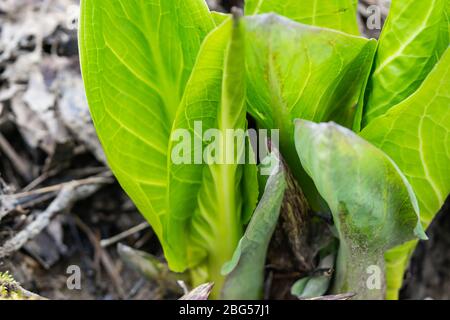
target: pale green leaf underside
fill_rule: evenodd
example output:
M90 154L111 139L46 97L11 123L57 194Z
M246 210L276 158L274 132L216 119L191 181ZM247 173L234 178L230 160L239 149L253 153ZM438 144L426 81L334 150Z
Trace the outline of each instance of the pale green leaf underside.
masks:
M183 164L171 164L169 192L170 206L170 215L167 220L166 240L170 247L169 254L173 256L171 260L178 260L184 267L196 265L201 262L207 265L212 277L219 275L222 264L230 258L243 232L243 222L253 211L257 196L257 186L256 165L220 164L199 165ZM211 128L220 130L224 137L227 129L246 129L245 86L245 32L240 24L229 19L211 33L206 39L201 49L175 122L174 129L187 128L192 135L201 136L201 132L195 130L195 122L203 121L203 132ZM226 140L219 147L223 149L233 141ZM216 287L220 288L221 279L215 278Z
M152 226L159 238L163 239L163 218L167 213L167 182L168 144L173 121L201 44L205 36L215 27L206 4L201 0L168 1L164 0L113 0L109 1L83 0L81 4L80 31L80 50L82 70L89 104L94 123L108 159L108 163L122 186Z
M325 123L317 124L303 120L296 120L296 147L302 164L308 173L313 179L321 195L327 202L334 216L334 221L339 232L341 241L352 241L356 245L370 249L379 248L386 249L415 238L415 234L422 234L419 218L419 208L411 186L392 160L383 152L349 130L333 123Z
M276 13L289 18L295 21L305 24L334 29L355 35L359 35L359 28L357 22L357 10L358 0L245 0L245 14L250 15L266 13Z
M411 186L393 161L382 151L348 130L334 124L316 124L298 119L296 127L296 146L302 164L314 181L321 195L327 202L333 214L334 222L339 234L340 246L337 275L335 282L335 290L347 290L358 293L361 298L368 297L372 294L361 279L369 265L376 264L382 267L383 253L387 250L417 237L426 238L420 223L418 204Z
M241 240L231 260L223 266L222 273L226 275L226 280L223 288L221 297L224 299L261 299L263 294L264 278L264 274L267 250L279 217L282 202L286 188L285 172L276 155L272 153L270 156L276 164L266 184L265 191Z
M368 84L366 102L363 121L363 127L374 119L405 99L417 90L449 45L449 24L447 8L449 0L434 0L404 1L396 0L392 2L388 19L383 29L375 61L374 72Z
M441 60L430 74L418 91L403 102L393 108L385 115L375 120L360 133L363 137L386 152L397 164L411 184L417 196L421 212L422 221L424 228L428 226L443 204L450 191L450 56L450 52L448 48ZM390 259L393 265L393 270L398 276L402 276L405 263L396 262L391 253ZM415 246L410 246L404 250L398 250L397 260L407 260L410 250ZM402 272L395 272L395 263L398 263ZM397 280L391 280L398 286L401 281ZM399 286L393 289L399 290Z
M319 122L332 120L348 127L352 126L363 86L369 74L376 47L376 41L348 35L341 32L300 24L274 14L266 14L246 18L248 44L247 49L247 79L248 87L247 100L249 113L255 118L259 126L270 129L279 129L281 142L280 150L301 183L306 182L307 176L299 176L299 162L295 151L293 137L294 130L293 121L298 118ZM314 186L302 184L303 188L310 202L314 202Z

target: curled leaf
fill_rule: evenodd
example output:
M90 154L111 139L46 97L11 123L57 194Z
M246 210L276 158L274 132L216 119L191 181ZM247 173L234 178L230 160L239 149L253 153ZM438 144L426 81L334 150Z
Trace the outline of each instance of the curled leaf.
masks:
M267 181L264 193L242 238L231 260L225 264L222 269L222 274L226 275L226 279L222 292L222 298L227 299L258 299L262 298L263 290L265 265L267 250L278 220L283 199L286 188L285 171L276 154L272 153L269 157L271 157L274 163L273 170Z
M384 297L384 290L383 286L371 291L366 284L368 274L366 269L374 265L380 272L380 277L384 278L384 252L391 248L418 237L427 238L419 221L419 210L416 198L409 183L393 161L381 151L349 130L332 123L317 124L302 120L296 120L296 145L301 163L314 181L321 195L327 202L332 212L335 225L339 236L340 244L337 267L337 276L333 288L334 293L355 292L359 299Z
M264 14L245 18L247 34L246 66L247 70L247 97L248 111L262 128L279 130L280 144L280 151L299 182L310 204L315 211L320 209L317 193L309 177L302 170L295 150L293 137L294 131L293 121L298 118L319 122L324 121L334 121L348 127L352 126L364 84L369 74L376 47L376 41L354 36L328 29L301 24L275 14Z

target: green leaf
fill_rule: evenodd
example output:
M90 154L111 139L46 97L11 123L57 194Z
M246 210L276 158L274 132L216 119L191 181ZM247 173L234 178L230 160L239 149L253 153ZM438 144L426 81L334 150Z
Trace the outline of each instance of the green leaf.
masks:
M450 191L450 74L450 51L448 48L441 60L416 92L407 99L393 108L383 116L375 120L361 132L362 136L384 151L394 160L410 182L417 196L421 212L421 216L424 227L428 226L443 204ZM403 250L397 250L398 254L391 254L392 270L387 273L396 273L401 280L391 280L395 287L391 290L397 292L400 287L404 269L407 264L409 254L414 245L409 245ZM395 256L399 257L396 262ZM396 267L400 271L395 271Z
M81 5L80 30L80 50L82 71L89 105L96 129L108 159L108 163L122 186L149 222L166 249L163 233L164 218L167 214L168 154L169 140L172 124L201 44L204 38L215 26L205 2L201 0L168 1L164 0L136 0L130 1L120 0L110 1L82 0ZM168 261L176 269L181 269L176 258L172 258Z
M291 288L291 294L297 297L303 297L305 290L306 287L308 283L311 279L311 277L305 277L296 281ZM317 295L313 295L312 297L317 297Z
M291 289L291 294L301 299L307 299L319 297L324 295L328 290L331 280L331 275L322 275L318 276L305 277L301 279L294 283L293 287Z
M242 225L247 225L252 217L260 195L259 193L258 172L258 168L255 164L247 163L243 167L243 176L241 184L242 195L243 199L242 220ZM252 149L249 147L248 149L251 153L247 155L247 159L256 159Z
M248 90L247 97L248 109L260 127L280 130L280 150L302 186L305 193L312 206L317 202L314 187L305 174L301 174L300 164L295 150L293 138L294 130L293 119L300 118L318 122L332 120L351 128L364 84L369 74L376 47L376 41L353 36L331 30L303 25L273 14L246 17L247 37L247 76Z
M220 12L213 11L212 10L211 15L216 25L218 26L225 21L226 21L226 19L230 17L230 14L228 14Z
M374 71L367 88L367 94L363 122L364 127L377 117L382 115L391 108L407 98L417 90L449 45L449 31L448 8L449 0L436 0L404 1L396 0L392 2L388 19L383 29L379 42L379 46L375 61Z
M384 298L383 290L371 290L366 286L367 268L375 266L384 271L384 251L417 237L426 238L419 220L419 210L416 198L409 183L395 164L386 154L349 130L332 123L319 124L297 119L295 136L297 150L302 164L315 183L321 195L327 202L332 212L335 225L339 235L340 243L336 277L333 289L335 293L354 292L359 299L374 298Z
M309 299L323 296L328 291L332 278L332 271L334 267L335 258L335 254L331 254L322 258L317 269L318 274L316 274L300 279L294 283L291 289L291 294L301 299Z
M242 238L231 260L223 266L221 273L227 276L222 292L222 298L235 300L238 299L252 300L261 299L263 294L265 264L267 251L271 239L277 223L287 184L284 169L281 164L277 155L272 152L270 162L275 163L273 170L267 182L264 193Z
M229 19L209 34L201 49L174 125L174 130L185 129L189 131L191 136L200 137L210 129L217 129L223 138L215 140L218 144L217 151L223 161L203 165L181 164L171 163L170 168L170 183L169 187L170 215L166 221L167 230L165 239L170 248L168 252L185 266L206 270L208 274L205 279L201 276L194 276L194 284L212 280L215 284L213 296L217 296L222 286L223 278L220 273L222 265L231 258L243 233L243 224L255 207L257 196L257 185L256 164L249 163L247 158L246 164L239 164L237 160L244 154L252 154L236 146L234 141L225 134L228 129L239 130L243 133L246 128L245 81L245 34L242 24L236 20ZM191 155L202 146L202 141L192 147ZM235 151L231 162L226 162L224 157L229 157L231 150ZM201 129L195 124L202 122ZM207 150L207 142L203 141ZM172 142L172 150L176 146Z
M287 17L295 21L306 24L311 25L339 30L350 34L359 35L359 28L357 22L357 10L358 0L267 0L245 0L245 11L246 15L252 15L273 12Z

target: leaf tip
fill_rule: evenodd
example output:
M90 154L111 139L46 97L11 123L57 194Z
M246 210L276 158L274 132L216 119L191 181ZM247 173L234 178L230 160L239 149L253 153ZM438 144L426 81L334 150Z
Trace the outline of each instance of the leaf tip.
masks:
M235 7L235 6L231 8L231 13L234 21L239 21L242 16L243 18L243 10L241 8L237 7Z
M414 230L414 234L421 240L429 240L428 236L426 234L422 225L420 221L419 220Z

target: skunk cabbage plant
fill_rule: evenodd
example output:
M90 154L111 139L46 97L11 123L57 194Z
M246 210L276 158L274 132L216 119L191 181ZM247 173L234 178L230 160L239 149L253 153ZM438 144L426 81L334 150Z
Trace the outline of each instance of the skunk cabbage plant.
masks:
M121 184L153 227L161 242L170 268L180 273L190 267L194 285L213 279L219 289L224 278L220 275L222 265L230 259L244 231L243 227L256 205L257 195L256 165L219 164L174 164L171 155L176 153L171 138L180 139L184 137L171 137L172 132L187 132L196 138L202 130L213 128L223 131L230 129L246 129L244 61L244 36L240 23L228 19L216 29L206 4L201 1L82 1L82 26L80 34L81 60L87 95L96 128L112 169ZM199 145L194 137L192 144L185 143L189 148L180 157L192 156ZM219 150L225 154L233 140L229 139L220 143ZM203 124L198 131L194 123L198 120Z
M289 200L285 193L287 168L294 175L309 203L311 217L330 216L339 247L327 253L327 265L336 265L335 272L320 278L308 277L298 281L291 290L298 297L327 293L354 293L356 299L397 299L404 272L418 239L426 239L425 230L450 193L450 103L449 0L394 1L379 40L363 38L359 32L356 0L246 0L243 14L235 9L232 15L209 11L205 0L82 0L79 40L81 67L91 114L110 167L123 188L152 227L160 242L169 268L192 287L214 282L211 298L238 299L259 299L263 297L264 273L268 249L282 209ZM249 134L251 130L277 132L270 141L258 135ZM261 149L268 148L272 153L261 156ZM378 281L373 281L372 272L378 272ZM269 171L263 169L267 162L273 165Z

